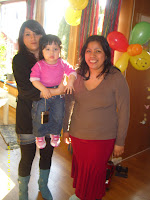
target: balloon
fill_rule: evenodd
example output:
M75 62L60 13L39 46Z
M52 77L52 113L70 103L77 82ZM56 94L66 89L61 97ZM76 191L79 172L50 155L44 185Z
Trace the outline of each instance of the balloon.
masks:
M146 43L150 38L150 23L146 22L142 21L144 22L141 22L135 25L131 33L130 40L130 44L141 44L141 45Z
M128 65L129 57L130 57L128 53L126 52L122 54L122 55L117 61L115 65L118 69L120 69L121 72L124 72L126 69Z
M65 15L65 19L68 24L72 26L76 26L80 24L81 18L82 10L76 10L70 7L69 6L66 10Z
M133 67L138 70L147 70L150 66L150 55L147 51L143 50L141 54L134 56L130 57L130 62Z
M127 39L125 37L121 32L114 31L110 33L109 33L107 37L107 40L110 46L113 50L116 50L121 52L125 52L127 51L127 47L129 46Z
M127 51L130 56L135 56L141 54L143 49L141 45L139 44L132 44L128 46Z
M69 0L70 5L73 9L77 9L82 10L87 7L88 3L88 0Z

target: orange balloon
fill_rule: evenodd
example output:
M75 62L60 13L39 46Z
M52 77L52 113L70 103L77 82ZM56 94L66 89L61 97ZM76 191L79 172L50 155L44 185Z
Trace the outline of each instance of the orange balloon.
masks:
M141 45L139 44L132 44L128 46L127 51L130 56L135 56L141 54L143 49Z

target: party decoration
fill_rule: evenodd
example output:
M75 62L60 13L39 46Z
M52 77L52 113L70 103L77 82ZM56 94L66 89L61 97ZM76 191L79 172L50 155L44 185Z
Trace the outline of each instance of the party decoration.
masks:
M81 18L82 10L76 10L70 7L69 6L66 10L65 15L65 19L68 24L72 26L76 26L80 24Z
M146 125L147 119L147 115L148 114L144 113L144 118L140 123L144 125L145 123Z
M128 53L126 52L122 54L122 55L117 61L115 65L118 69L120 69L121 72L124 72L126 69L128 65L129 57L130 57Z
M145 123L146 125L146 121L144 120L140 122L140 123L144 125Z
M141 44L141 45L146 43L150 38L150 23L146 22L142 21L144 22L141 22L135 25L131 33L130 40L129 44Z
M121 32L113 31L114 32L110 32L107 37L107 40L110 46L113 50L116 50L122 52L126 52L129 45L127 40L126 38Z
M144 105L146 109L149 109L150 105Z
M133 67L138 70L148 70L146 69L150 68L150 55L147 51L143 50L141 54L135 56L131 56L130 58L130 62Z
M132 44L128 46L127 51L130 56L135 56L141 54L143 49L141 45L139 44Z
M82 10L86 8L88 4L88 0L69 0L70 6L74 9Z
M124 52L120 58L118 60L115 65L121 72L124 72L126 69L128 65L128 61L130 61L131 64L135 69L140 70L146 70L150 68L150 53L149 53L145 50L143 50L142 44L145 44L150 38L150 23L146 22L141 22L137 24L136 25L131 32L131 36L130 45L129 45L127 40L123 34L119 32L115 31L109 33L107 37L107 41L108 41L110 47L114 50L121 51L119 52Z

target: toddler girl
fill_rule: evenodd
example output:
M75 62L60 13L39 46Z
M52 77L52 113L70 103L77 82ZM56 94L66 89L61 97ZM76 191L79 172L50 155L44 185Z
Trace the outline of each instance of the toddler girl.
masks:
M57 36L48 34L44 36L40 39L39 48L39 57L40 61L37 62L33 67L31 71L30 80L34 86L42 92L43 98L39 101L34 101L32 105L32 113L33 129L33 133L36 137L36 144L39 149L45 148L46 144L45 139L45 135L50 134L51 140L51 145L55 147L59 146L60 140L60 135L62 127L63 120L64 114L64 96L60 95L55 96L51 96L50 90L47 88L57 88L61 82L64 76L64 74L68 76L68 82L66 87L65 92L70 93L74 90L73 84L76 78L76 73L74 69L67 62L60 58L61 46L61 41Z

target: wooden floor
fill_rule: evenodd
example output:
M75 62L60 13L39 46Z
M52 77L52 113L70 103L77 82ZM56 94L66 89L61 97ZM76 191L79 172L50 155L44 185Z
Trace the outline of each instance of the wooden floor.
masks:
M121 164L123 167L128 167L129 171L128 174L128 178L124 178L113 175L112 180L109 191L106 192L106 196L102 200L150 200L150 149L149 149L135 156L125 160ZM74 193L74 189L72 187L72 179L70 178L71 168L71 153L68 149L67 145L62 142L59 148L55 148L53 157L51 171L48 185L52 193L54 200L68 200L70 196ZM0 136L0 170L4 172L8 175L15 185L13 189L7 191L8 194L4 198L0 198L0 199L9 200L18 200L18 184L17 179L18 169L18 165L20 157L20 149L12 150L6 150L6 146L2 138ZM38 192L38 183L37 185L38 177L38 170L39 157L38 150L32 166L31 177L29 185L29 200L43 200ZM15 110L10 107L9 116L9 124L15 124ZM2 124L2 108L0 108L0 124ZM4 182L0 176L0 183L1 187ZM0 186L0 194L4 191Z

